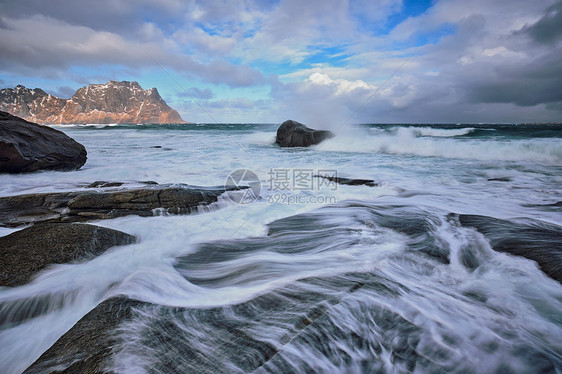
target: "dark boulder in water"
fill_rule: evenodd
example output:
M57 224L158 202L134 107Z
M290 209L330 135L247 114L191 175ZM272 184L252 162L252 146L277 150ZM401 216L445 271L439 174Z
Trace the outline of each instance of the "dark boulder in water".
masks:
M35 225L0 238L0 286L13 287L25 284L38 272L51 264L59 264L86 260L102 253L108 249L115 246L131 244L136 241L135 237L123 232L98 226L85 224L48 223Z
M378 182L377 184L374 180L368 179L357 179L340 177L323 175L315 175L315 177L322 178L327 180L333 182L343 185L349 185L354 186L363 185L371 187L375 187L378 186Z
M524 257L537 262L542 271L552 278L562 283L562 244L562 227L556 225L534 220L503 220L486 216L461 214L458 219L463 226L473 227L485 236L494 250Z
M287 120L281 124L277 131L276 142L280 147L306 147L317 144L325 140L334 136L332 132L324 130L317 130L309 128L303 124L292 120Z
M62 192L34 194L0 197L0 226L12 227L39 222L84 222L101 219L108 219L132 215L148 217L160 214L189 214L200 205L206 205L218 201L218 196L227 191L248 188L243 186L239 187L197 187L177 184L173 185L160 185L156 184L137 189L97 190L85 190L73 192Z
M79 169L86 162L87 154L85 147L72 139L62 132L55 129L29 122L5 112L0 111L0 173L13 173L32 172L40 170L54 170L67 171Z

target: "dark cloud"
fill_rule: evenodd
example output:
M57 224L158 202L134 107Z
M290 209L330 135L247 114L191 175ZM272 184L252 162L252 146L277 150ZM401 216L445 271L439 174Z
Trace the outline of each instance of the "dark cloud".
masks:
M97 31L84 26L77 26L42 16L34 16L30 18L13 20L0 15L0 31L4 35L0 40L0 67L4 70L19 74L33 76L54 76L58 74L68 74L68 69L74 66L96 67L100 66L111 67L115 70L121 71L125 67L132 69L170 67L190 77L201 78L207 82L235 87L249 86L264 83L265 79L259 71L251 68L247 65L237 65L221 60L215 60L207 63L199 61L191 55L181 53L172 41L165 39L147 42L125 38L118 34L102 31Z
M466 94L465 98L472 103L510 103L523 107L562 102L562 58L562 45L554 42L562 37L562 1L546 9L545 15L532 25L515 32L510 36L501 39L502 46L483 51L497 53L493 58L483 59L467 67L464 74L456 74L457 85L458 89ZM549 105L547 109L557 108L555 105Z
M206 14L210 18L216 13L234 18L246 9L235 2L229 2L228 12L219 5L206 2L166 0L142 0L127 2L123 1L103 0L87 3L71 0L59 0L49 3L38 0L23 0L15 2L0 1L0 69L13 74L34 77L48 77L52 79L65 75L67 80L72 67L98 68L102 65L109 75L128 69L138 73L140 69L164 66L188 77L199 78L207 82L235 87L262 84L266 81L260 72L245 65L238 65L227 62L224 55L234 43L232 39L207 34L201 30L185 40L174 37L176 30L186 30L187 35L193 26L193 19Z
M25 0L11 1L0 1L0 14L9 18L28 18L35 15L41 15L62 21L72 25L85 26L95 30L102 30L124 34L134 34L140 25L146 21L161 22L164 27L168 25L172 27L181 21L189 13L192 1L152 0L118 1L110 0L98 0L85 3L80 1L72 0L57 0L53 1L33 0Z
M498 69L493 76L485 75L481 76L475 75L471 81L465 82L465 89L471 102L492 103L513 103L519 106L531 106L544 103L562 102L562 61L558 53L534 61L530 64L502 69Z
M537 22L531 26L525 28L524 31L530 35L534 39L539 42L550 44L559 41L562 37L562 1L548 8L545 15Z
M562 113L562 102L558 102L556 103L550 103L545 106L546 109L554 111L558 111L558 112Z

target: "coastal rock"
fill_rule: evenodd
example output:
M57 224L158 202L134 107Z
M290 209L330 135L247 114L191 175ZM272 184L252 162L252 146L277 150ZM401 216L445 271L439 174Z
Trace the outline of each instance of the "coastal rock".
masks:
M144 90L137 82L119 81L111 81L104 84L91 84L78 89L70 99L64 99L53 96L38 88L32 89L19 85L13 89L9 88L0 90L0 109L18 116L30 121L54 124L79 124L92 123L107 124L111 123L128 124L151 123L186 123L176 111L169 107L159 94L156 88Z
M7 113L0 111L0 173L10 173L31 172L39 170L60 170L65 171L78 169L86 162L87 154L85 147L62 132L55 129L33 123Z
M112 349L116 342L114 331L119 325L131 319L133 314L133 307L143 305L144 303L123 298L113 298L104 301L78 321L73 327L60 338L29 367L23 372L28 374L35 373L55 372L92 374L105 372Z
M276 142L280 147L306 147L317 144L325 140L334 136L332 132L324 130L316 130L309 128L303 124L292 120L287 120L281 124L277 131Z
M67 373L95 373L121 371L114 365L116 356L123 355L122 350L129 342L126 333L138 333L128 324L143 324L142 331L135 338L138 349L137 354L142 355L149 346L155 349L146 356L156 353L157 357L150 368L157 372L194 372L207 374L229 372L233 364L243 372L253 372L274 358L280 347L298 338L300 334L315 328L314 324L320 322L330 306L340 302L339 296L355 292L365 286L362 277L350 274L347 279L335 279L338 296L316 293L301 294L297 292L269 293L247 302L229 307L199 308L170 307L122 298L111 298L101 303L86 315L61 337L23 373L29 374L57 371ZM281 322L276 331L285 330L276 343L254 338L251 323L240 323L254 314L256 323L264 323L273 316ZM194 324L205 324L206 328L199 332L199 340L190 334L190 328L182 325L186 320ZM218 349L210 351L203 345L196 343L201 339ZM303 282L319 282L319 289L323 283L321 279L309 278ZM204 261L195 263L201 266L207 264L206 254L202 254ZM172 351L175 355L173 360L167 359ZM209 336L209 330L218 332Z
M363 185L371 187L375 187L378 186L378 182L377 184L374 180L366 179L356 179L340 177L332 176L315 175L315 177L325 179L329 181L344 185L353 185L351 186Z
M130 182L108 181L96 181L89 184L83 186L89 188L105 188L116 187L120 187L126 184L130 183ZM158 183L154 181L139 181L134 183L149 185L157 185Z
M163 213L168 214L187 214L200 205L207 205L218 200L218 196L227 191L241 189L247 187L194 187L186 185L150 185L144 188L117 190L90 190L70 192L46 193L0 197L0 226L14 227L35 222L84 222L92 220L116 218L128 215L151 216Z
M562 248L552 245L552 243L562 243L562 227L553 224L532 220L504 220L486 216L460 214L458 218L461 224L468 227L473 227L485 236L494 250L524 257L537 262L542 271L552 278L562 283Z
M123 232L98 226L86 224L62 223L47 223L35 225L0 238L0 286L9 287L19 286L29 282L35 274L49 265L81 261L99 255L108 249L115 246L131 244L135 242L135 237Z

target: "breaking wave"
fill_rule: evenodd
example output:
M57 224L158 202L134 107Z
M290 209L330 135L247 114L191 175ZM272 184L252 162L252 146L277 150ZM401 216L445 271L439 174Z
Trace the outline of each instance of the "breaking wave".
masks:
M395 155L404 155L461 159L468 159L484 161L527 161L551 164L560 164L562 160L562 147L560 147L559 139L554 138L532 139L488 139L454 138L458 136L470 133L471 129L447 130L424 128L406 127L390 133L386 132L373 134L368 132L339 134L317 146L316 149L324 151L373 153L379 153Z
M399 133L411 133L416 136L421 137L454 137L466 135L471 133L477 129L473 128L449 129L443 129L427 127L400 127L390 129Z

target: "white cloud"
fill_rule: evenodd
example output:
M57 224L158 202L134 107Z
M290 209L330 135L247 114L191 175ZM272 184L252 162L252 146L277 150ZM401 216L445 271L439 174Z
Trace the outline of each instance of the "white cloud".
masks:
M370 86L362 80L349 81L344 79L332 79L326 74L315 72L308 77L306 83L316 85L320 85L329 86L334 88L334 95L336 96L348 94L353 91L357 89L368 90L374 89L374 87Z
M326 66L317 66L312 68L297 70L288 74L280 75L279 79L286 82L306 80L311 75L315 73L327 74L334 79L356 80L368 75L370 69L364 68L350 68Z
M294 64L299 64L308 56L315 53L318 48L338 43L351 38L356 35L355 26L349 16L348 2L336 0L313 0L304 2L299 0L287 0L282 2L269 13L262 21L263 25L253 36L241 41L237 47L236 56L248 62L259 60L277 62L287 61Z

